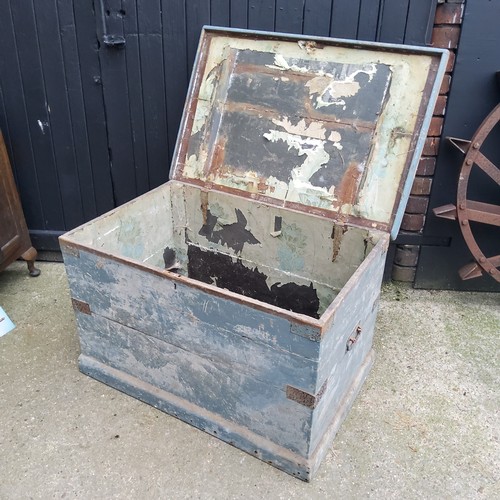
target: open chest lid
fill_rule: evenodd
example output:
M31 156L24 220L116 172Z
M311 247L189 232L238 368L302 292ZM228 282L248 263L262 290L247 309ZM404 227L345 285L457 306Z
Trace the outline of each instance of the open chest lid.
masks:
M326 216L339 221L390 231L393 238L397 235L447 62L447 51L426 48L205 27L200 41L173 161L171 178L305 212Z

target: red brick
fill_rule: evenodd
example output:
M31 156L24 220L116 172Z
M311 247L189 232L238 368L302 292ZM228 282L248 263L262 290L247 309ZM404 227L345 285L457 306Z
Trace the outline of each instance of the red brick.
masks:
M392 280L396 281L409 282L413 282L415 278L416 271L416 267L407 267L401 266L394 264L392 271Z
M438 5L436 11L435 24L443 24L454 25L461 24L462 20L463 12L463 4L459 3L443 3Z
M416 245L398 245L395 252L394 263L400 266L416 266L418 261L420 247Z
M445 114L447 101L447 96L438 96L434 110L434 115L437 116L442 116Z
M446 74L443 79L443 81L439 92L441 95L446 94L449 92L451 81L451 76L447 74Z
M410 196L405 211L410 214L426 214L428 206L429 200L427 197L419 196Z
M443 122L443 118L441 117L434 117L431 119L431 123L428 132L427 136L440 136L442 131Z
M455 53L451 51L447 51L449 52L449 57L446 69L446 72L452 72L454 68L456 57Z
M431 42L432 46L441 48L452 49L457 48L460 35L460 26L438 26L433 28L432 40Z
M422 231L425 223L425 215L421 214L404 214L401 225L401 229L407 231L418 232Z
M432 178L426 177L416 177L412 186L411 195L422 196L429 195L431 190L432 182Z
M440 139L436 137L427 137L425 141L423 150L422 154L425 156L437 156L439 148Z
M436 163L436 158L432 157L421 157L419 163L416 174L420 176L431 176L434 174Z

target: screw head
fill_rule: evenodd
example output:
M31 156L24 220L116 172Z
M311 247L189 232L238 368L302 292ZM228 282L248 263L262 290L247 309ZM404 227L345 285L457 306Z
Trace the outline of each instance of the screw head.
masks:
M463 220L462 219L461 224L465 226L468 225L468 220Z
M468 159L467 158L466 163L468 166L472 165L472 163L473 163L471 159Z
M486 259L483 255L483 257L480 257L479 262L483 263L487 260Z
M466 209L465 208L465 203L460 203L459 208L462 210Z
M475 149L478 149L480 146L481 145L477 142L476 141L473 145L474 150Z

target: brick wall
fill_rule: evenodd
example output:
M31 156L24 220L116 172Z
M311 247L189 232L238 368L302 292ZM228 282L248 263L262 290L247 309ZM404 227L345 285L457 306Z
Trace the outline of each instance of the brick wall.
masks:
M453 72L456 51L458 44L465 0L443 0L438 2L431 43L433 47L450 49L450 57L445 78L441 88L420 162L402 223L400 232L401 236L420 235L423 230L429 207L429 197L431 190L443 124L449 90ZM420 249L420 245L396 245L392 275L393 280L410 282L414 281Z

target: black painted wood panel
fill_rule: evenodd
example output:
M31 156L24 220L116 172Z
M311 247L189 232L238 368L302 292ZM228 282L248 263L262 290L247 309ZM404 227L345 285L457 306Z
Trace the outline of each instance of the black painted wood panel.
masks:
M434 14L436 0L112 0L0 0L0 125L4 132L28 225L39 249L58 249L56 236L166 181L201 28L205 24L316 35L424 44L430 40L428 26Z

